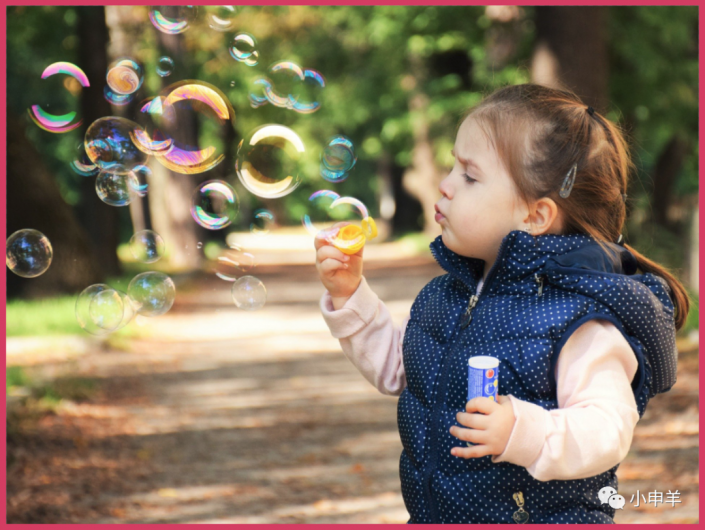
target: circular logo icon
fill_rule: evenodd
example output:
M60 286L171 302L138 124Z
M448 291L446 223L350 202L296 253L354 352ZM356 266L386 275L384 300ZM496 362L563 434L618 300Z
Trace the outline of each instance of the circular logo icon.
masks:
M495 388L494 384L490 383L489 382L486 386L485 384L485 391L488 395L492 395L494 394L496 389Z
M494 370L492 369L490 369L486 371L486 377L488 378L492 378L494 375Z

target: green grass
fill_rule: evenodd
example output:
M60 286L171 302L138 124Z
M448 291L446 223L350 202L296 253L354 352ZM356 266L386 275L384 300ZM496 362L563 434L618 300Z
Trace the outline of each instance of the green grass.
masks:
M18 336L38 336L76 334L85 333L79 325L75 317L76 296L64 296L39 300L11 300L7 302L6 313L7 337Z
M76 334L88 335L78 324L75 314L75 306L78 293L74 295L69 295L38 300L8 300L6 306L6 337L29 336L70 335ZM131 274L108 279L105 283L123 292L127 292L128 285L135 274Z

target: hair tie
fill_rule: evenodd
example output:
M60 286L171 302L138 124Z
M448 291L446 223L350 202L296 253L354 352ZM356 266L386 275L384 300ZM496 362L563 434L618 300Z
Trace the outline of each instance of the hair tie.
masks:
M594 112L595 112L594 108L592 106L588 106L586 110L587 110L588 114L591 114L589 115L594 116Z

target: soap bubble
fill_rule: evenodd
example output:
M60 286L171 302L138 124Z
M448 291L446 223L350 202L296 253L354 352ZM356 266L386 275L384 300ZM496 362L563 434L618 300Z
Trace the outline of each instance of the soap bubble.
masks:
M343 182L347 177L349 172L355 164L357 160L352 143L346 136L338 135L331 139L321 155L321 160L320 171L323 178L331 182Z
M134 305L138 314L149 317L162 315L168 311L172 307L175 297L175 287L174 283L170 277L160 272L149 271L139 274L133 278L128 287L128 294Z
M176 34L184 32L189 28L189 24L195 20L197 16L197 6L192 6L183 5L181 6L152 6L149 15L150 20L157 29L167 34Z
M240 33L235 36L229 49L231 56L238 61L244 63L249 66L254 66L258 64L259 53L256 48L257 47L257 43L254 37L247 33Z
M136 175L132 172L123 173L122 169L118 168L117 172L113 172L113 167L109 170L103 170L97 175L95 186L98 197L104 202L112 206L125 206L129 204L136 198L140 196L137 190L141 187Z
M230 244L228 249L223 249L217 259L215 269L216 276L226 281L234 282L240 276L251 270L255 265L255 256L238 245L234 244Z
M90 160L102 170L127 173L134 167L145 163L148 155L136 147L132 140L136 133L145 134L144 129L134 122L123 118L111 116L98 119L90 125L85 135L84 144L86 152Z
M132 186L134 191L139 197L143 197L147 195L149 187L149 183L148 181L152 176L152 170L147 166L143 165L139 165L132 168L132 173L135 175L136 179L129 179L128 184Z
M106 76L107 84L116 94L123 95L127 95L132 94L140 88L143 82L143 74L142 67L135 61L129 58L121 58L111 63L109 67Z
M107 85L104 88L104 97L107 102L112 105L117 106L124 106L129 104L134 98L134 93L125 95L119 94L115 92Z
M320 190L309 197L310 205L308 213L303 216L303 224L311 235L323 237L329 242L344 252L349 249L353 254L370 238L376 237L377 231L374 220L369 217L369 213L365 205L357 199L352 197L341 197L329 190Z
M204 6L209 27L215 30L223 32L229 31L234 27L237 10L236 6Z
M86 332L96 335L103 335L122 328L131 321L135 314L132 302L126 294L105 284L94 284L83 290L77 298L75 312L78 323Z
M157 70L158 75L162 77L166 77L172 74L174 66L174 62L169 56L163 56L159 58L157 66Z
M115 289L107 289L99 292L92 296L89 304L89 315L93 323L100 328L109 331L114 331L122 321L124 308L122 298Z
M48 238L42 233L33 229L22 229L13 233L6 241L6 265L14 274L26 278L31 278L36 277L44 273L50 266L53 256L53 251L52 246Z
M340 198L339 194L330 190L320 190L310 195L307 211L302 217L302 224L310 234L316 236L320 231L325 230L331 227L337 222L352 218L352 211L335 211L339 218L336 219L331 217L330 207L336 200Z
M250 225L250 229L253 234L264 235L268 233L274 221L274 215L269 211L265 209L257 209L253 215L254 219Z
M282 61L272 65L269 69L269 77L261 76L254 81L255 89L249 96L251 106L256 108L268 102L278 107L291 109L304 114L311 114L320 108L319 98L320 92L326 85L324 77L317 71L303 68L290 61Z
M145 263L152 263L157 261L164 255L165 249L165 243L162 237L156 232L147 229L136 232L131 238L129 242L129 247L132 254L136 260Z
M70 165L74 172L82 176L88 177L97 175L100 170L90 159L86 153L84 143L80 142L76 148L76 156Z
M144 138L137 138L136 142L142 150L148 150L151 142L164 143L169 142L167 149L151 152L161 164L173 171L185 174L201 173L212 169L224 160L224 145L219 141L224 127L233 127L235 116L234 110L225 95L216 87L207 83L189 80L176 83L164 89L161 94L142 107L142 112L148 113L156 127L151 135L145 134ZM200 138L205 139L203 148L193 144L192 134L194 119L198 125L197 129L200 133Z
M321 105L319 101L322 89L326 86L324 77L318 71L307 69L304 72L304 77L303 82L299 84L293 93L296 101L292 109L302 114L308 114L318 111Z
M251 276L244 276L233 283L231 290L233 300L236 306L241 309L251 311L260 309L265 305L267 293L265 286L258 278Z
M305 149L304 145L300 137L292 130L282 125L268 124L259 127L250 132L239 144L237 154L237 161L235 166L238 177L247 190L260 197L267 198L277 198L287 195L296 189L301 182L299 165L301 156Z
M196 222L203 227L210 230L218 230L230 225L236 217L239 211L239 201L236 192L228 183L218 180L210 180L201 184L194 192L192 198L191 215Z
M65 62L57 62L45 68L41 76L42 79L61 73L72 76L79 82L82 87L86 87L90 86L89 80L81 68L71 63Z
M76 120L76 112L72 111L66 114L60 115L55 115L47 112L38 105L32 105L28 110L30 117L34 123L47 132L56 133L64 133L78 128L82 123L81 119ZM58 62L50 65L42 73L41 78L45 79L58 74L65 74L76 80L73 82L77 88L90 86L87 76L79 67L71 63L65 62ZM64 86L70 88L65 81ZM71 93L76 93L72 89Z

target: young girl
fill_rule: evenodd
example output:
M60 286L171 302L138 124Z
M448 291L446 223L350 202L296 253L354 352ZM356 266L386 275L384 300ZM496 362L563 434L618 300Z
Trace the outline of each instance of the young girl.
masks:
M454 146L455 166L441 183L436 218L443 232L430 246L434 257L447 273L432 280L419 294L401 328L393 326L389 312L362 277L362 250L349 257L319 237L316 241L318 274L327 290L321 300L322 315L347 356L368 380L384 394L399 395L398 423L403 449L400 461L402 494L413 523L611 523L619 504L616 469L629 450L635 426L651 397L672 387L676 374L675 331L683 326L690 306L684 287L667 271L622 242L628 172L633 167L620 129L571 93L531 84L504 87L483 100L461 123ZM467 402L467 359L481 354L499 358L498 400L480 397Z

